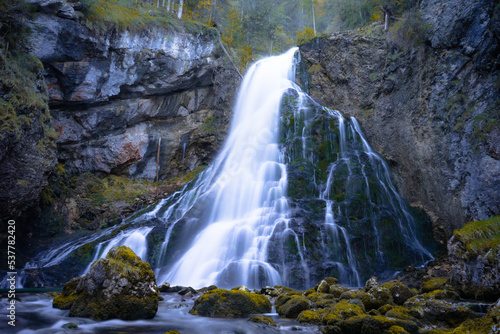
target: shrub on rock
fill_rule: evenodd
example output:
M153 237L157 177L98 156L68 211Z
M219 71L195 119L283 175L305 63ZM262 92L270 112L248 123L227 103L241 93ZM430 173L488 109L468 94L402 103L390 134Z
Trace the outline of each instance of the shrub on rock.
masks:
M156 283L155 276L149 264L142 261L130 248L123 246L112 248L105 259L96 261L85 276L70 280L64 287L61 295L57 296L53 302L53 308L70 309L70 316L91 318L97 320L104 320L116 318L125 320L150 319L154 317L158 309L158 299L159 295L156 289Z
M214 289L206 292L196 300L193 307L189 312L194 315L217 317L243 317L252 314L267 313L271 312L271 303L268 298L263 295L239 290Z

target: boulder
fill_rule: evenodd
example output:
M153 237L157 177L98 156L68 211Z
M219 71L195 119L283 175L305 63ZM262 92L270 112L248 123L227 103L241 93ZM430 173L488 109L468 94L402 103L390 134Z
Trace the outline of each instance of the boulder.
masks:
M281 297L279 297L276 303L277 304L276 309L278 314L285 317L290 318L296 318L302 311L311 309L309 301L305 296L301 295L292 295L283 303L278 303Z
M127 247L121 246L111 249L105 259L96 261L85 276L72 279L64 286L62 294L56 297L53 302L53 308L70 309L70 316L91 318L97 320L104 320L116 318L125 320L150 319L154 317L158 309L158 293L156 289L156 280L149 264L144 262Z
M451 282L465 297L494 301L500 297L500 215L487 220L472 222L468 224L461 229L455 231L453 236L448 243L448 254L452 265Z
M237 290L214 289L206 292L196 300L193 307L189 312L194 315L217 317L244 317L252 314L267 313L271 312L271 304L268 298L263 295Z
M402 305L405 301L414 296L416 294L405 285L399 281L395 280L389 282L382 284L382 287L388 288L392 296L394 303L398 305Z
M373 286L364 296L362 301L367 310L376 309L388 304L393 304L393 299L390 290L385 287L381 286Z
M277 324L269 317L261 315L257 315L250 318L249 317L249 321L257 323L261 323L267 325L275 327L277 327Z
M443 300L439 300L420 295L411 298L406 301L403 306L406 308L410 309L410 315L417 318L421 318L434 324L442 325L446 325L451 327L455 327L459 325L467 319L474 319L479 317L479 315L467 308Z

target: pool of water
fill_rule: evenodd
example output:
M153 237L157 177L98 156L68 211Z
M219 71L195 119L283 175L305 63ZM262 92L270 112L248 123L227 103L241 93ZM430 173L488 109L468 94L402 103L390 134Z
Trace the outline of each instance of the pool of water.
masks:
M246 318L213 318L194 316L188 313L197 297L187 299L175 293L161 294L165 300L160 302L157 315L152 319L148 320L126 321L120 320L96 321L84 318L69 317L69 312L52 308L52 302L53 298L42 292L19 292L15 295L20 299L16 303L16 327L8 326L8 319L5 315L9 306L7 296L3 295L0 304L2 318L0 322L0 333L20 333L24 334L35 333L101 333L141 333L162 334L171 330L177 330L182 334L227 334L278 333L320 333L317 327L303 325L290 319L283 319L275 313L265 314L277 322L278 328L251 322ZM69 330L61 327L70 321L78 325L78 329Z

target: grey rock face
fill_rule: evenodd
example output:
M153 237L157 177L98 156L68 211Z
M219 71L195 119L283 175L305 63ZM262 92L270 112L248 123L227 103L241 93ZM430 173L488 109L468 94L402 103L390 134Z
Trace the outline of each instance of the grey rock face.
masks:
M209 163L224 139L228 128L233 88L221 87L235 81L236 76L221 66L217 35L211 30L202 30L198 35L155 28L140 32L125 31L98 35L78 22L49 15L40 14L34 23L35 32L32 38L32 54L41 59L45 66L45 79L48 87L53 124L58 133L58 159L70 173L99 172L120 174L152 180L156 178L156 159L160 137L160 179L175 177L187 173L201 164Z
M453 283L458 286L462 293L471 298L484 299L494 301L500 297L500 267L498 263L500 256L500 250L494 248L483 254L477 254L467 251L466 246L463 242L452 236L448 243L448 252L450 261L453 265L451 274Z
M349 113L359 119L372 146L386 158L395 176L395 181L404 198L413 206L423 209L432 220L435 237L445 244L453 229L460 228L468 221L485 219L500 212L499 192L500 186L500 131L498 127L498 96L499 52L498 35L492 18L497 14L488 0L444 2L429 0L422 3L424 18L433 25L428 37L433 47L423 46L405 51L387 42L382 34L369 37L350 33L340 33L316 39L300 48L309 78L308 84L311 96L324 105Z

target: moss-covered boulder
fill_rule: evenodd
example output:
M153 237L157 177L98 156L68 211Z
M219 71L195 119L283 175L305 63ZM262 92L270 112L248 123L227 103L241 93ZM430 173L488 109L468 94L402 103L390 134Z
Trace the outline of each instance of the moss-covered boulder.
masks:
M276 304L276 309L278 314L285 317L290 318L296 318L302 311L310 309L310 302L305 296L301 295L290 295L283 304L282 302L286 299L282 299L278 304L279 297Z
M500 333L500 299L496 304L491 307L490 308L487 314L480 318L467 320L458 327L452 332L455 334L467 334L471 333L478 334L485 334Z
M398 305L402 305L405 301L414 296L415 296L415 293L405 285L399 281L395 280L382 284L382 287L387 288L390 292L392 296L394 303Z
M344 292L349 291L349 288L343 286L339 284L332 284L329 289L329 293L333 295L335 298L339 298Z
M385 287L381 286L373 286L369 291L364 294L362 301L366 309L366 310L377 309L385 305L389 304L393 304L393 300L392 295L389 289Z
M454 231L453 236L448 243L448 252L450 260L452 264L452 283L467 297L494 301L500 297L500 215L487 220L471 222L459 230Z
M450 282L449 278L441 277L425 277L423 282L422 283L420 290L421 293L426 293L431 292L435 290L441 290L447 287L449 287L449 282Z
M456 304L451 303L447 301L430 298L427 296L418 295L411 298L404 303L404 307L410 309L412 316L420 317L431 323L441 325L446 325L450 327L456 327L466 320L469 319L474 319L479 317L479 315L469 309Z
M243 317L252 314L268 313L271 312L272 305L268 298L264 295L238 290L214 289L206 292L196 300L193 307L189 312L194 315L217 317Z
M403 328L407 333L414 334L420 333L418 327L414 322L386 317L384 316L374 316L363 315L359 316L353 317L339 323L338 324L342 334L378 334L389 333L389 330L395 326Z
M111 249L105 259L96 261L85 276L71 280L64 286L62 294L56 297L53 302L53 308L70 309L70 316L91 318L97 320L103 320L117 318L125 320L150 319L154 317L158 309L158 295L155 276L149 264L144 262L127 247L120 246Z

